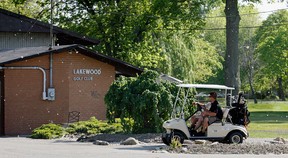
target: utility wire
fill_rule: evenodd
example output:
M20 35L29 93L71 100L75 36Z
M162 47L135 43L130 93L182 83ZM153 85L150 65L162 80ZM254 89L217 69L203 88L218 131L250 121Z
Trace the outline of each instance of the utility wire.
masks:
M226 30L226 28L222 28L224 27L220 28L202 28L188 29L190 28L184 29L175 29L171 28L155 29L158 30L170 30L172 31L177 30L175 31L180 30L178 31L183 30L189 30L193 31L191 30L200 31L213 31L222 30ZM241 29L256 29L262 27L266 27L281 26L287 26L288 24L288 23L283 23L281 24L270 25L254 26L243 26L238 28Z
M95 13L102 14L111 14L131 16L142 16L142 14L125 13L117 12L107 12L97 11L96 9ZM288 7L286 8L273 10L260 12L255 12L249 13L239 14L239 16L246 16L258 14L263 14L273 12L284 10L287 10L288 8ZM232 16L220 15L218 16L209 16L207 17L203 16L203 18L211 19L214 18L219 18L234 17L234 15ZM155 18L161 18L161 16L153 15L145 15L146 17Z
M284 10L287 10L288 8L284 8L282 9L270 10L270 11L256 12L250 13L240 14L240 16L245 16L259 14L269 13L272 12ZM223 18L228 17L232 17L234 16L230 16L221 15L217 16L205 17L206 18Z

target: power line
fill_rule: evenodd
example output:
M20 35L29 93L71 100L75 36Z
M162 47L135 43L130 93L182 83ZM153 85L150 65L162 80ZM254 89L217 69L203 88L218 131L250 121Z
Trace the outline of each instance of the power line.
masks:
M144 14L131 13L115 12L111 11L107 12L108 11L104 12L100 10L94 10L95 13L100 14L113 14L117 15L134 16L143 16ZM286 8L273 10L260 12L246 13L238 15L241 16L246 16L258 14L262 14L272 12L284 10L287 10L288 8L288 7ZM215 16L207 17L203 16L204 20L205 18L209 19L214 18L219 18L232 17L234 16L218 15L220 16ZM162 17L154 14L147 14L144 16L152 18L160 18ZM57 2L60 3L64 3L62 2Z
M257 12L249 13L241 14L238 16L245 16L259 14L269 13L272 12L284 10L287 10L288 8L285 8L281 9L271 10L269 11ZM219 16L205 17L206 18L221 18L230 17L234 17L232 16L219 15Z
M186 30L189 31L189 30L193 31L191 30L200 31L217 31L226 30L226 28L222 27L220 28L204 28L188 29L190 28L186 29L176 29L170 28L156 29L159 30L170 30L172 31L177 30L175 31L180 30L178 31L182 30ZM262 27L267 27L280 26L284 26L288 25L288 23L283 23L281 24L269 25L253 26L243 26L238 28L241 29L256 29Z

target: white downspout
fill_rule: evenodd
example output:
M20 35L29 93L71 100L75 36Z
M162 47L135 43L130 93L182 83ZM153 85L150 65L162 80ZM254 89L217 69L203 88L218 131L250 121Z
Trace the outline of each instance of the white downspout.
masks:
M22 69L26 70L24 69L29 70L41 70L43 74L43 87L42 98L43 100L47 100L46 85L46 74L45 70L41 67L35 67L37 66L33 67L32 66L30 67L15 67L11 66L7 67L1 67L0 65L0 70L6 69L9 70L22 70Z

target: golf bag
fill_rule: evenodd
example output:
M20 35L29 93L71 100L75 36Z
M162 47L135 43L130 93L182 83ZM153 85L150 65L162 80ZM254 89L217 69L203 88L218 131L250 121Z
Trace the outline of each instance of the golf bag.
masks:
M236 97L235 96L232 106L234 108L230 109L229 114L232 118L231 119L233 124L242 125L246 126L247 125L250 123L250 118L249 120L250 112L248 111L247 104L245 98L244 98L242 93L238 93L240 94Z

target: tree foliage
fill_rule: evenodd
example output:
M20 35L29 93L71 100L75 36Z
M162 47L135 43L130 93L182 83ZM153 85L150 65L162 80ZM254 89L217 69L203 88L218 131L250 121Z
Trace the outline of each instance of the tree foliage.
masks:
M157 72L149 70L142 73L139 77L135 78L120 77L113 83L105 97L105 102L107 106L107 117L110 121L114 121L115 118L120 117L123 126L127 126L127 120L134 119L134 124L131 124L132 128L132 132L136 133L151 132L160 132L162 129L162 123L169 118L172 111L172 103L174 98L172 94L176 95L176 86L169 83L159 81L159 75Z
M198 38L199 32L195 31L203 26L205 22L203 15L215 5L216 1L189 1L151 0L121 1L109 1L105 0L99 1L88 1L78 0L69 4L65 3L67 7L63 8L59 17L62 26L79 31L83 30L87 34L102 40L100 45L95 47L94 49L109 55L128 62L138 66L152 69L178 77L189 82L200 81L204 81L209 77L215 74L215 69L222 68L219 64L219 59L213 47L206 42ZM200 66L200 63L206 63L204 58L195 59L199 53L202 54L208 51L212 55L208 63ZM71 23L69 18L66 17L67 13L73 15L72 20L79 19L77 23ZM209 67L212 59L215 64L215 68L211 69ZM198 62L194 64L193 60ZM79 14L76 10L80 10ZM115 7L114 3L118 4ZM175 56L180 58L174 58ZM204 69L207 71L202 71Z
M257 32L256 39L258 43L256 51L259 53L260 60L262 61L263 66L261 70L265 72L267 77L277 79L278 83L278 90L279 96L283 100L285 100L284 92L283 87L283 80L286 80L288 75L288 44L287 46L288 40L287 38L288 34L288 27L286 24L288 20L288 11L284 10L271 14L263 23L262 28L261 26Z
M42 12L41 3L39 0L1 0L0 3L0 8L4 9L17 13L28 16L29 17L38 19L39 18L43 16L46 12Z
M202 83L206 82L208 78L216 74L217 70L222 69L221 61L224 59L216 52L216 48L212 45L203 39L201 34L192 38L187 36L184 32L178 31L180 32L174 34L169 38L163 39L162 47L163 53L167 55L166 57L167 61L166 72L171 75L185 81L187 81L190 83Z
M59 13L58 18L59 24L64 27L83 33L101 40L101 44L93 48L106 54L133 64L138 66L155 69L158 68L161 62L166 62L159 46L159 39L161 36L161 29L177 29L185 27L187 29L193 29L201 27L204 23L204 19L200 16L202 12L208 9L201 6L210 6L213 2L207 1L204 2L195 0L191 1L149 0L137 0L133 1L127 0L116 1L106 0L78 0L76 1L66 1L61 5L58 6Z
M260 54L260 58L265 64L265 68L262 70L264 70L271 76L276 76L287 77L288 69L288 57L287 59L288 53L288 44L287 46L288 41L287 37L288 33L288 27L286 24L288 20L288 11L282 10L284 11L279 11L269 16L267 20L264 21L262 27L258 30L256 39L257 37L258 45L257 50Z
M252 66L256 69L255 62L254 65L249 64L248 58L253 57L253 61L256 58L253 54L255 47L255 43L253 39L255 35L255 29L247 28L244 27L255 26L259 26L261 23L260 18L258 14L250 14L252 13L256 13L257 9L252 5L239 5L239 11L242 16L239 26L240 26L239 33L239 61L241 77L241 80L243 84L241 87L242 89L245 88L248 83L248 68ZM207 29L214 28L219 28L219 30L206 30L203 32L204 36L204 39L213 45L216 49L219 54L223 57L225 56L226 45L225 30L225 15L223 11L225 6L222 4L210 11L207 15L207 21L206 25L205 25ZM219 69L216 77L212 77L209 79L209 83L224 84L224 70ZM223 63L224 65L224 60Z

